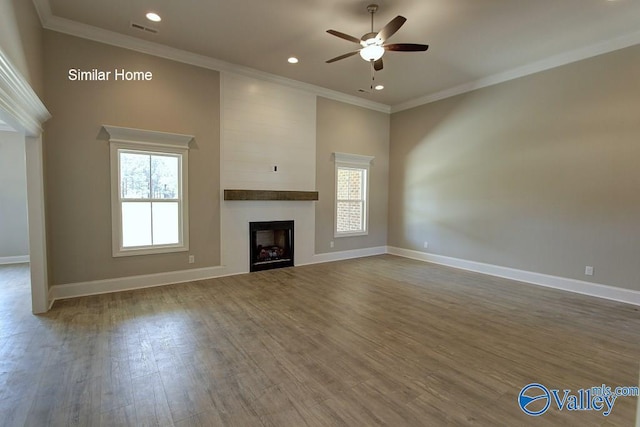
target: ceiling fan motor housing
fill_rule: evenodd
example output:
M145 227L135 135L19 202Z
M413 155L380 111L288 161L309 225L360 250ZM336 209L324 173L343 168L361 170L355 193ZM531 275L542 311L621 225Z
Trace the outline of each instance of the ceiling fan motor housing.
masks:
M365 34L361 37L361 43L363 46L367 46L366 45L367 40L374 39L378 40L381 44L382 42L382 40L376 37L379 34L375 32L370 32Z

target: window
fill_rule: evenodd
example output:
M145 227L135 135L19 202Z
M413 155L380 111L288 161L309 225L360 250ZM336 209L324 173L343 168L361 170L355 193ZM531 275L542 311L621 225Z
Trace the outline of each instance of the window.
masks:
M336 233L357 233L366 231L366 218L365 214L366 200L366 186L367 170L363 168L355 168L338 166L337 171L337 189L336 204L337 208L336 223Z
M194 138L187 135L179 135L110 126L104 126L110 136L112 206L112 248L113 256L124 256L183 251L188 251L188 189L187 185L188 169L188 143Z
M370 163L373 157L352 154L334 153L336 170L335 228L333 237L367 235L368 231L368 213L369 173Z

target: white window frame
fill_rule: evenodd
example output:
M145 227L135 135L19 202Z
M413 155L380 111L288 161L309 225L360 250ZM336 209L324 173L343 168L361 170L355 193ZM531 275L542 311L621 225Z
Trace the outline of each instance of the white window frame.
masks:
M112 223L112 257L118 257L189 251L188 182L188 159L189 143L195 138L191 135L186 135L104 125L103 127L109 135L110 155ZM129 152L137 152L142 154L159 155L165 154L179 157L179 242L175 244L153 245L124 248L122 242L122 201L120 187L119 155L120 151Z
M334 180L335 184L334 195L334 238L360 236L368 235L369 227L368 228L369 210L370 178L370 166L374 157L372 156L334 152L335 168L335 176ZM352 232L339 232L337 228L338 222L338 172L340 168L360 169L365 171L364 189L363 227L362 231Z

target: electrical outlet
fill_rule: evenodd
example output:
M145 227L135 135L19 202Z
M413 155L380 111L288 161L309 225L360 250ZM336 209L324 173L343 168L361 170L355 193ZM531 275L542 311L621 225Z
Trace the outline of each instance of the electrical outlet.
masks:
M594 272L594 270L593 266L586 266L585 269L585 275L592 276L593 276Z
M330 241L330 248L334 248L334 241Z
M426 250L427 249L429 245L427 241L425 241L423 246Z
M191 264L195 263L195 256L193 255L189 255L188 259L188 263Z

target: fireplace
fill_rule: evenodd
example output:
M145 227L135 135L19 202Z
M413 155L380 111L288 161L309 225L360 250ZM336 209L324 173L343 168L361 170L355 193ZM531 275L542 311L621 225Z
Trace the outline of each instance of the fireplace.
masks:
M271 221L269 222L250 222L250 272L279 268L294 266L294 221Z

